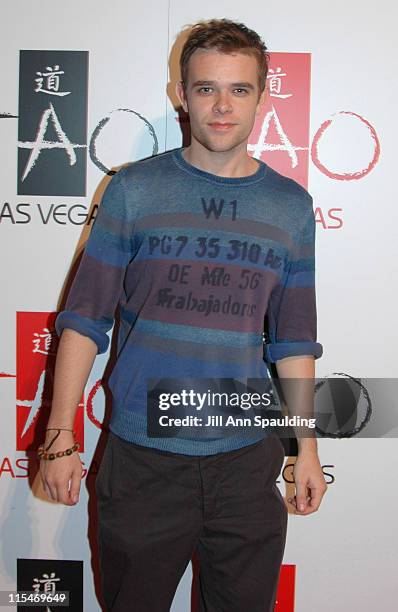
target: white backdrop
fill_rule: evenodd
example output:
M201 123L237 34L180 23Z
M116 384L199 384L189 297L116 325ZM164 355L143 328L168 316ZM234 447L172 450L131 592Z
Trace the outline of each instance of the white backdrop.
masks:
M310 158L308 189L313 196L317 217L317 279L318 339L324 346L324 356L316 362L318 378L340 371L356 377L397 377L395 309L397 265L397 212L394 189L396 157L395 102L397 98L395 27L398 11L386 0L374 3L336 1L328 6L313 0L278 2L220 0L214 9L211 1L180 0L135 2L118 0L113 4L95 1L56 3L45 0L32 4L16 0L3 8L1 30L1 179L0 183L2 274L0 373L2 419L1 440L0 506L1 510L0 590L16 589L16 558L82 560L84 564L84 611L100 611L94 588L91 550L87 536L90 496L84 480L79 506L70 508L48 502L41 492L37 478L32 482L28 477L26 452L16 450L16 312L53 312L59 308L61 294L68 271L88 232L80 224L55 222L51 216L45 225L36 210L38 202L44 209L52 204L83 204L88 210L102 193L104 173L87 157L87 197L17 195L19 50L81 50L89 52L88 109L88 139L101 119L111 117L97 142L97 155L109 168L152 154L153 139L136 114L116 110L129 109L144 116L154 128L161 151L181 145L181 134L172 103L165 92L176 77L174 66L169 64L169 53L182 26L202 18L225 17L242 21L259 32L272 52L311 53L310 144L323 123L341 111L358 114L373 126L380 144L380 157L369 174L355 180L340 180L324 174ZM398 593L396 577L397 539L396 443L394 439L329 440L319 440L320 459L330 484L319 512L307 517L290 515L284 564L296 565L295 608L296 612L348 612L355 606L363 612L395 609ZM318 149L319 159L337 175L359 171L368 165L373 151L368 131L351 115L339 115L327 132ZM189 564L174 599L172 612L186 612L190 605L191 568ZM86 416L84 463L89 468L100 431ZM102 376L108 355L97 357L87 388ZM18 223L17 204L30 203L33 215L29 223ZM105 404L101 390L94 399L94 414L101 422ZM282 475L278 484L283 495L291 491ZM338 209L339 224L329 217L329 209ZM4 214L4 202L14 214L14 221Z

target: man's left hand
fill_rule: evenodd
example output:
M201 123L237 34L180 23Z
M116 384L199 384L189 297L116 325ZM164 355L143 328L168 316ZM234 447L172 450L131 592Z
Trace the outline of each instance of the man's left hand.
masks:
M323 497L327 489L327 485L323 474L318 455L316 450L299 452L293 471L296 491L296 495L292 498L288 498L288 502L295 508L294 514L305 515L310 514L318 510Z

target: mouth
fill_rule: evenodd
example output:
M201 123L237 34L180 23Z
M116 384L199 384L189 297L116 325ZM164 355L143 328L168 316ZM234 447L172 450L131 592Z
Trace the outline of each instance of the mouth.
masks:
M214 122L207 124L213 129L219 131L226 131L234 127L237 124L229 123Z

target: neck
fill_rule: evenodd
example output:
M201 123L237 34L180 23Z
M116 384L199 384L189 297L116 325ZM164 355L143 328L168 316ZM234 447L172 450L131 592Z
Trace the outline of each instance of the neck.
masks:
M245 142L233 149L228 151L211 151L196 141L192 141L191 145L183 149L182 154L185 160L192 165L204 171L220 176L234 178L249 176L255 173L259 167L259 163L247 154L247 143Z

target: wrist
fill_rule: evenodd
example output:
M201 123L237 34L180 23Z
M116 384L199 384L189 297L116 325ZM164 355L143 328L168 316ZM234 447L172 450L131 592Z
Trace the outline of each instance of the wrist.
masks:
M39 446L37 454L40 459L47 460L51 460L65 456L69 456L74 452L78 451L80 444L75 439L75 431L70 428L54 427L47 427L46 432L45 439L42 445Z
M300 438L302 439L298 439L298 450L299 454L316 454L317 456L318 452L317 443L315 438Z
M60 450L69 446L72 446L75 441L75 432L72 430L60 428L47 428L45 432L45 436L42 445L50 450Z

